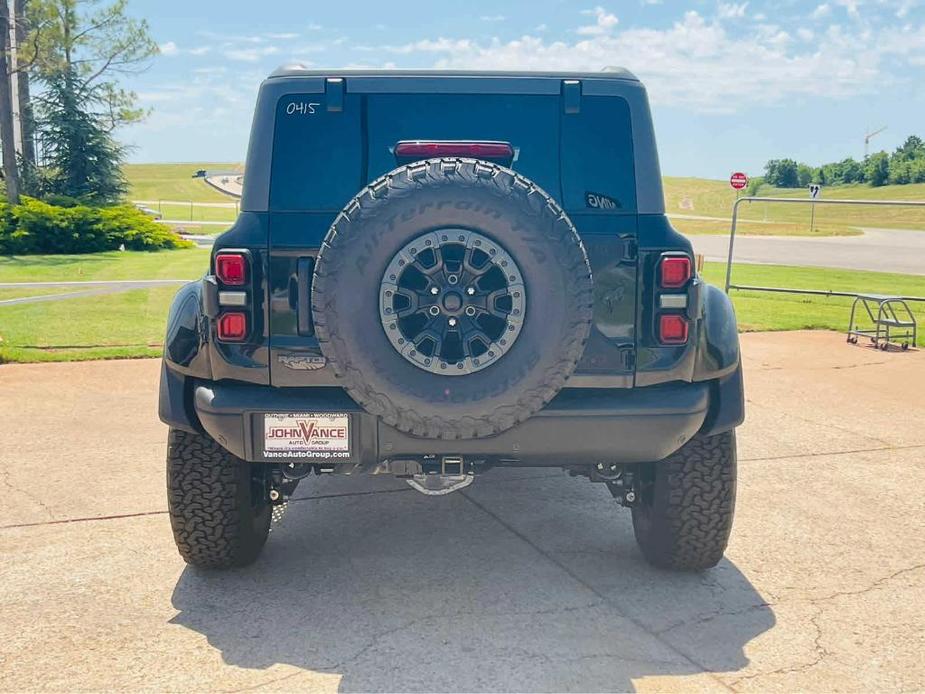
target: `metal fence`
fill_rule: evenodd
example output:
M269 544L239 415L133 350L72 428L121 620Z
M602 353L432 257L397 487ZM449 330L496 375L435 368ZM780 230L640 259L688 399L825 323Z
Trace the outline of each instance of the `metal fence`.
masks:
M725 283L725 291L728 295L731 289L764 292L832 296L838 296L856 298L863 293L835 291L822 289L801 289L782 287L769 287L733 284L732 276L734 249L737 227L739 207L742 203L760 202L813 205L859 205L882 206L925 207L925 201L864 200L844 199L823 199L746 196L737 199L733 207ZM925 297L905 296L897 296L897 298L909 301L925 301Z

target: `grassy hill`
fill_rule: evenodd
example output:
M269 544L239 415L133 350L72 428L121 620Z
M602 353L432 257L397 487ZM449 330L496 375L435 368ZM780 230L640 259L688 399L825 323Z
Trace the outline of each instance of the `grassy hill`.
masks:
M925 208L914 208L816 205L814 233L809 231L811 209L808 205L764 203L744 203L739 207L740 231L755 234L811 234L820 235L852 233L852 229L863 226L902 229L925 229ZM674 215L673 222L680 230L692 233L728 233L732 210L736 196L727 181L692 178L665 177L663 181L668 215ZM877 188L864 185L852 185L822 188L823 199L925 200L925 184L885 186ZM805 198L809 195L805 189L780 189L765 185L760 187L758 195L768 197ZM720 217L723 223L700 220L686 220L676 215Z
M150 201L165 200L203 202L231 202L233 198L218 192L200 179L191 178L198 169L213 171L243 171L241 164L219 163L181 163L179 164L126 164L123 169L130 186L129 199Z
M925 208L901 208L816 205L815 226L810 230L810 207L801 205L765 203L744 203L740 208L740 233L759 235L848 235L858 233L857 227L925 229ZM733 205L737 196L725 180L666 176L663 180L667 211L676 227L687 233L727 234ZM230 203L233 199L214 190L201 179L191 178L196 169L242 171L242 165L233 163L186 163L182 164L131 164L124 169L130 184L129 199L154 201L163 200L186 201L197 203ZM823 188L823 197L829 199L843 198L913 200L925 200L925 184L876 187L856 185ZM182 205L161 205L165 218L187 221L234 221L236 210ZM763 196L790 197L807 197L804 189L779 189L763 185L757 193Z

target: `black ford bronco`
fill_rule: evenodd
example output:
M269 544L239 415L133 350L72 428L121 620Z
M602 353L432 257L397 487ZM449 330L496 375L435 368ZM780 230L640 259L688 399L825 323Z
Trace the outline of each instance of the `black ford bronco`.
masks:
M603 484L630 512L643 556L658 567L697 571L717 564L725 550L732 522L736 479L735 427L743 421L743 388L735 316L727 296L698 277L689 241L670 226L665 210L652 122L644 87L629 72L616 70L592 74L335 71L321 72L292 67L276 71L261 85L248 152L240 217L215 243L208 275L178 291L169 315L160 391L160 418L170 426L167 473L170 519L180 555L191 564L219 569L253 562L266 541L273 511L306 475L368 472L400 476L424 494L447 494L496 466L557 466Z

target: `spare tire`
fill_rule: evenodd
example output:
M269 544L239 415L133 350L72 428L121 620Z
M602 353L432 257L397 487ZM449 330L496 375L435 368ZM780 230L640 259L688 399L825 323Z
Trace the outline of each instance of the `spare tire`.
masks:
M592 281L587 255L571 221L551 197L532 182L506 168L478 160L452 158L421 161L398 168L364 188L339 214L328 232L317 259L312 290L312 309L319 344L344 388L365 409L399 430L428 438L476 438L502 432L536 413L560 390L578 362L589 334L592 311Z

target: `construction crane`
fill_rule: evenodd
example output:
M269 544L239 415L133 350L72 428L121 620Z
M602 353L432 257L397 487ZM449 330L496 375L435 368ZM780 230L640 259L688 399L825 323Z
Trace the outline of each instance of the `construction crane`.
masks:
M887 126L884 126L875 131L869 131L865 134L864 143L864 158L866 159L869 154L869 145L870 141L873 137L887 129Z

